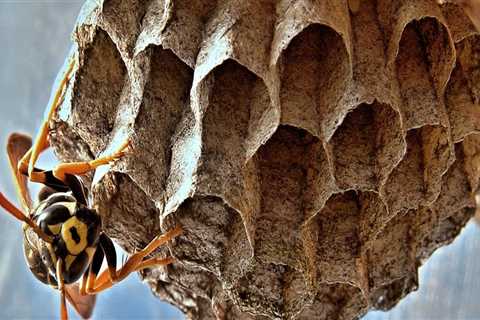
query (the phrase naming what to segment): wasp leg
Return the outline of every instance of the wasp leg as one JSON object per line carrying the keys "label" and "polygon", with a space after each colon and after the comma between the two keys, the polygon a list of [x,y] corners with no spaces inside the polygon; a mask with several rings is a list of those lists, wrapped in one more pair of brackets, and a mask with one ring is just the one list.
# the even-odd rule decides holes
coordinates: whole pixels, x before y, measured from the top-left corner
{"label": "wasp leg", "polygon": [[2,207],[9,213],[14,217],[30,226],[37,234],[40,237],[45,241],[51,244],[53,240],[52,237],[43,232],[35,222],[31,218],[27,216],[19,209],[14,205],[0,192],[0,206]]}
{"label": "wasp leg", "polygon": [[128,268],[126,264],[119,272],[120,275],[114,280],[112,280],[108,272],[104,271],[97,280],[94,287],[87,287],[87,294],[97,294],[107,289],[111,288],[114,284],[119,282],[127,277],[130,273],[142,270],[143,269],[152,267],[156,266],[167,265],[172,263],[176,260],[171,257],[167,258],[151,258],[140,262],[135,265],[131,264]]}
{"label": "wasp leg", "polygon": [[146,268],[155,267],[153,266],[167,265],[172,263],[176,260],[175,259],[171,257],[163,258],[154,257],[146,260],[144,260],[136,267],[135,271],[139,271],[144,269]]}
{"label": "wasp leg", "polygon": [[[29,163],[31,158],[32,151],[32,147],[24,156],[18,164],[18,172],[21,174],[26,176],[32,182],[48,185],[58,191],[63,191],[63,188],[65,188],[65,184],[54,177],[51,171],[43,170],[38,168],[34,166],[32,170],[33,171],[29,171]],[[39,154],[45,150],[49,147],[48,140],[41,150],[39,150]]]}
{"label": "wasp leg", "polygon": [[130,273],[142,270],[146,268],[156,267],[164,265],[168,265],[176,261],[173,257],[162,258],[155,257],[143,260],[135,265],[131,264],[128,268],[126,264],[119,272],[119,276],[114,280],[112,280],[112,275],[104,271],[98,278],[95,282],[95,286],[87,286],[87,293],[92,295],[97,294],[107,289],[111,288],[114,284],[119,282],[127,277]]}
{"label": "wasp leg", "polygon": [[76,176],[67,174],[65,183],[69,188],[72,192],[73,195],[78,202],[85,205],[86,206],[88,205],[87,200],[87,193],[85,189],[85,187],[80,178]]}
{"label": "wasp leg", "polygon": [[81,294],[84,295],[89,294],[92,288],[94,288],[96,279],[99,272],[105,256],[106,256],[107,263],[109,274],[114,275],[116,274],[116,253],[112,240],[102,233],[99,239],[99,244],[95,253],[91,264],[89,268],[83,277],[80,289]]}
{"label": "wasp leg", "polygon": [[80,287],[80,295],[87,295],[87,289],[89,286],[93,286],[95,280],[99,272],[103,262],[104,256],[104,252],[100,246],[98,246],[95,252],[91,263],[89,267],[85,272],[82,278],[82,281]]}
{"label": "wasp leg", "polygon": [[[16,187],[18,197],[25,212],[30,212],[32,205],[32,201],[28,189],[28,167],[18,165],[23,157],[31,152],[32,141],[30,136],[19,133],[12,133],[9,137],[7,143],[7,152],[12,173]],[[34,167],[32,180],[43,183],[45,186],[39,194],[39,200],[44,200],[51,194],[55,192],[71,190],[78,201],[86,206],[86,200],[85,191],[82,183],[74,175],[67,175],[65,183],[55,178],[51,171],[44,171]]]}
{"label": "wasp leg", "polygon": [[[7,151],[9,158],[12,173],[15,179],[15,183],[17,187],[17,192],[25,210],[31,211],[32,203],[27,186],[28,166],[18,164],[22,163],[18,160],[23,156],[25,159],[31,151],[31,137],[18,133],[14,133],[9,136],[7,147]],[[75,198],[82,204],[87,205],[86,197],[86,193],[83,185],[76,176],[67,174],[64,181],[55,178],[52,171],[41,170],[35,167],[29,179],[33,182],[43,183],[45,186],[39,194],[39,200],[44,200],[51,194],[55,192],[63,192],[71,190]]]}
{"label": "wasp leg", "polygon": [[102,233],[99,240],[100,246],[101,246],[106,257],[107,262],[108,272],[112,280],[116,279],[117,275],[117,269],[116,271],[117,264],[117,260],[116,251],[114,245],[112,241],[109,237]]}
{"label": "wasp leg", "polygon": [[81,175],[93,170],[102,165],[106,165],[119,159],[126,154],[126,149],[129,145],[129,141],[128,141],[122,145],[118,151],[111,155],[99,158],[91,161],[81,162],[64,163],[60,164],[54,168],[53,173],[54,177],[62,181],[65,181],[67,175]]}
{"label": "wasp leg", "polygon": [[60,291],[61,295],[61,312],[60,310],[61,318],[63,320],[67,320],[68,318],[68,313],[66,303],[65,285],[64,282],[62,274],[63,272],[63,262],[62,258],[57,260],[56,269],[56,276],[58,283],[58,290]]}
{"label": "wasp leg", "polygon": [[38,196],[38,200],[43,200],[53,193],[58,192],[63,192],[72,191],[73,195],[78,202],[87,205],[87,200],[85,188],[79,178],[73,175],[67,174],[65,175],[65,179],[63,182],[55,177],[52,170],[42,170],[34,167],[34,171],[31,177],[30,181],[40,183],[44,185]]}
{"label": "wasp leg", "polygon": [[[65,289],[65,296],[71,305],[83,319],[90,319],[96,300],[96,296],[92,295],[88,296],[81,295],[79,285],[76,283],[69,285],[64,285]],[[46,281],[53,289],[58,290],[59,286],[55,276],[52,276],[47,270],[47,277]]]}
{"label": "wasp leg", "polygon": [[[29,173],[29,165],[32,153],[32,146],[24,155],[18,163],[17,168],[19,172],[25,175],[31,179],[31,177]],[[49,146],[49,144],[48,140],[41,146],[43,147],[37,150],[38,154],[39,154],[46,150]],[[35,170],[34,168],[31,173],[35,176],[34,172]],[[38,181],[33,181],[36,182]]]}
{"label": "wasp leg", "polygon": [[73,71],[75,63],[75,59],[72,59],[66,73],[64,77],[60,83],[59,88],[57,89],[47,117],[43,122],[40,128],[39,133],[36,138],[33,146],[28,154],[26,154],[19,166],[26,166],[26,163],[28,163],[28,175],[30,178],[34,170],[35,164],[41,152],[49,147],[48,137],[49,131],[49,124],[55,113],[63,100],[67,85],[70,79],[71,74]]}
{"label": "wasp leg", "polygon": [[[107,289],[126,278],[131,273],[149,267],[161,265],[166,265],[171,263],[175,260],[171,258],[162,259],[158,258],[152,258],[144,260],[145,257],[150,254],[159,247],[182,233],[182,228],[179,226],[162,235],[158,236],[154,239],[142,250],[130,256],[120,270],[113,272],[111,267],[103,271],[99,277],[94,282],[94,286],[87,286],[86,290],[88,294],[95,294]],[[106,252],[107,257],[108,259],[108,254]]]}

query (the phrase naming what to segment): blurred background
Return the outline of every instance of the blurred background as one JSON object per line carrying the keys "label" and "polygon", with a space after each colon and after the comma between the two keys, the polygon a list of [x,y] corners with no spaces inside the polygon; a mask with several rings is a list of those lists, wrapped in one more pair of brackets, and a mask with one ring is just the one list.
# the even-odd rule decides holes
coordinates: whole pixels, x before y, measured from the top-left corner
{"label": "blurred background", "polygon": [[[0,0],[0,190],[12,200],[16,200],[5,152],[5,142],[9,132],[20,131],[34,135],[40,125],[50,94],[51,87],[71,45],[70,34],[74,26],[76,18],[84,1],[76,0],[61,1],[51,0]],[[420,289],[411,294],[389,312],[372,311],[365,316],[363,320],[424,319],[480,319],[480,229],[472,220],[456,240],[449,246],[439,249],[420,270]],[[0,319],[50,319],[59,317],[59,296],[57,292],[37,281],[29,271],[23,257],[21,224],[6,214],[0,211]],[[142,284],[137,274],[130,277],[98,297],[94,319],[184,319],[183,315],[175,308],[156,299],[146,285]],[[39,163],[41,167],[52,167],[56,162],[52,154],[46,154]],[[74,311],[70,309],[70,316],[76,318]]]}

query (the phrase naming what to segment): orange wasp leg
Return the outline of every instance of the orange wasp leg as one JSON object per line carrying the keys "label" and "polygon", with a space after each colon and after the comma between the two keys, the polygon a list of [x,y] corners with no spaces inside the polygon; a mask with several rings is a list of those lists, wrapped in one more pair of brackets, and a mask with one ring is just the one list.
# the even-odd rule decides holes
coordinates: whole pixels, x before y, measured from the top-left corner
{"label": "orange wasp leg", "polygon": [[182,228],[178,226],[164,234],[160,235],[155,238],[142,250],[130,256],[124,265],[118,270],[114,271],[110,268],[102,272],[97,279],[96,274],[90,274],[86,282],[86,286],[84,291],[88,294],[96,294],[111,287],[116,283],[121,281],[127,277],[130,273],[154,266],[167,265],[175,261],[173,258],[152,258],[144,260],[144,258],[160,246],[164,244],[182,233]]}
{"label": "orange wasp leg", "polygon": [[[73,58],[56,92],[47,117],[42,124],[33,146],[23,157],[18,164],[18,170],[20,173],[27,174],[31,182],[45,183],[47,179],[44,171],[35,169],[35,164],[40,154],[50,146],[48,138],[49,130],[49,124],[57,110],[63,101],[67,85],[69,81],[75,65],[75,61]],[[124,149],[130,145],[128,141],[121,146],[120,150],[110,156],[106,156],[98,159],[87,162],[81,162],[63,163],[54,168],[53,173],[54,177],[65,183],[65,174],[80,175],[95,169],[100,166],[111,162],[117,160],[125,154]]]}
{"label": "orange wasp leg", "polygon": [[[107,289],[111,288],[114,284],[119,282],[126,278],[130,273],[142,270],[143,269],[152,267],[157,266],[167,265],[172,263],[176,260],[171,257],[166,258],[152,258],[139,262],[136,260],[129,261],[117,272],[117,276],[113,281],[111,278],[111,274],[106,270],[95,280],[95,284],[92,290],[92,287],[87,287],[87,294],[97,294]],[[127,264],[131,261],[130,265]]]}
{"label": "orange wasp leg", "polygon": [[58,283],[58,290],[60,291],[61,297],[61,312],[60,310],[61,318],[63,320],[67,320],[68,318],[68,314],[66,302],[65,286],[62,273],[63,273],[63,262],[62,258],[57,260],[56,269],[56,276]]}
{"label": "orange wasp leg", "polygon": [[54,177],[64,182],[66,178],[66,174],[77,175],[81,175],[93,170],[102,165],[106,165],[119,159],[126,154],[125,148],[126,150],[129,145],[129,140],[122,145],[118,151],[111,155],[103,157],[90,161],[80,162],[62,163],[57,166],[53,169],[53,173]]}
{"label": "orange wasp leg", "polygon": [[75,65],[75,58],[70,63],[66,73],[60,84],[58,89],[56,90],[54,98],[47,117],[43,122],[40,128],[39,134],[37,136],[33,146],[29,152],[24,156],[19,164],[19,171],[24,173],[28,162],[28,175],[32,180],[32,174],[34,171],[35,164],[41,152],[45,150],[49,147],[48,137],[49,131],[49,125],[50,121],[53,117],[58,108],[61,104],[63,100],[67,85],[69,81]]}

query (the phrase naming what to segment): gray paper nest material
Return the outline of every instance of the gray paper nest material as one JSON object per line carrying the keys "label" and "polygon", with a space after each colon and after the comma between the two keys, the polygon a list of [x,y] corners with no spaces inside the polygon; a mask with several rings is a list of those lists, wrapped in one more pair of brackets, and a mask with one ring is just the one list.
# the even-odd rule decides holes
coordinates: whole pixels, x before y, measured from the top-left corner
{"label": "gray paper nest material", "polygon": [[433,250],[452,241],[472,214],[480,173],[480,89],[479,84],[480,40],[462,10],[454,5],[439,6],[433,1],[361,1],[350,9],[344,1],[173,0],[86,1],[74,33],[80,63],[61,111],[67,115],[55,121],[51,139],[58,155],[65,160],[87,159],[113,150],[123,138],[130,137],[134,151],[94,184],[92,193],[108,233],[130,252],[143,246],[158,233],[180,222],[186,233],[168,248],[179,261],[168,267],[143,272],[143,276],[158,296],[176,305],[192,319],[262,319],[266,318],[305,319],[354,319],[371,308],[389,309],[417,286],[417,269]]}

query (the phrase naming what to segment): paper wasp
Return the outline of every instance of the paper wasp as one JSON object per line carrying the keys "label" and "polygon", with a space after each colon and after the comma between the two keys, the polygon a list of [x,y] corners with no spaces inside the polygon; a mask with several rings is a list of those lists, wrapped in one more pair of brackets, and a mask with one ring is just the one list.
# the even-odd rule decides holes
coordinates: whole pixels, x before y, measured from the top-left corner
{"label": "paper wasp", "polygon": [[[68,300],[81,317],[87,318],[91,315],[95,302],[95,295],[127,277],[131,273],[145,268],[173,263],[173,258],[147,258],[153,251],[178,235],[183,231],[178,226],[164,234],[156,236],[144,249],[131,255],[121,268],[117,270],[116,252],[112,241],[102,230],[101,216],[90,206],[87,195],[87,190],[79,176],[115,161],[126,155],[130,146],[127,140],[114,154],[86,162],[61,163],[52,170],[43,170],[34,166],[40,154],[49,147],[49,124],[63,100],[67,86],[75,65],[73,58],[55,94],[47,116],[42,124],[33,146],[31,137],[15,132],[8,137],[7,152],[18,196],[23,210],[19,209],[0,192],[0,206],[23,223],[24,251],[27,263],[34,277],[60,291],[61,300],[60,311],[62,320],[68,318],[66,300]],[[28,190],[28,181],[44,184],[38,195],[38,203],[34,205]],[[108,267],[99,274],[104,258]]]}

